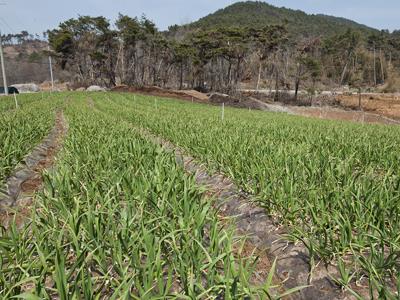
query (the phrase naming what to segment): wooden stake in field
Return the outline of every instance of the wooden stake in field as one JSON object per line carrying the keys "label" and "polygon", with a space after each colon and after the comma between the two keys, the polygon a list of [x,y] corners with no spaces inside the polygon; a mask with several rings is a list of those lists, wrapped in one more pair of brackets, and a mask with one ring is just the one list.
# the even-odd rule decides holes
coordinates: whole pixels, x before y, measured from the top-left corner
{"label": "wooden stake in field", "polygon": [[16,109],[18,109],[19,108],[17,98],[16,93],[13,93],[15,102]]}
{"label": "wooden stake in field", "polygon": [[4,87],[4,91],[5,95],[8,95],[8,88],[7,84],[5,68],[4,61],[3,51],[2,44],[2,39],[1,41],[2,34],[0,30],[0,62],[2,71],[3,83]]}
{"label": "wooden stake in field", "polygon": [[[54,90],[54,79],[53,74],[52,63],[52,59],[50,54],[48,58],[49,60],[49,68],[50,72],[51,84],[51,89],[50,93],[52,94]],[[48,47],[48,51],[50,51],[50,47]]]}
{"label": "wooden stake in field", "polygon": [[224,121],[224,103],[222,103],[221,117],[222,121]]}

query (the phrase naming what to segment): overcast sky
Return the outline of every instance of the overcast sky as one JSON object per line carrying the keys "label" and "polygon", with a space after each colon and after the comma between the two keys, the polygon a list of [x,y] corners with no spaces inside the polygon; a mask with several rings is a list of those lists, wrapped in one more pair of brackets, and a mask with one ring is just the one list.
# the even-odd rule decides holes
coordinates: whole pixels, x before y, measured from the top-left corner
{"label": "overcast sky", "polygon": [[[160,29],[166,29],[169,25],[186,23],[197,19],[237,1],[229,0],[0,0],[0,30],[7,33],[27,30],[31,33],[41,33],[48,29],[55,28],[61,21],[81,15],[102,16],[114,20],[119,12],[132,16],[140,16],[144,14],[155,22]],[[320,13],[348,18],[363,24],[380,29],[400,29],[400,0],[271,0],[265,1],[279,7],[283,6],[295,9],[300,9],[308,13]]]}

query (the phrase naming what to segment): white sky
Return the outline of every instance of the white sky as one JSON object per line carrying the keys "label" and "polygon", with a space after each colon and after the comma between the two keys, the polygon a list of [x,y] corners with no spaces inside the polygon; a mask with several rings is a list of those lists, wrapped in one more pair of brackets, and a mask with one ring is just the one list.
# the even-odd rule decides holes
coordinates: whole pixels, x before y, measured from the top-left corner
{"label": "white sky", "polygon": [[[111,20],[115,19],[119,12],[131,16],[140,16],[144,14],[155,22],[160,29],[166,29],[169,25],[186,23],[197,19],[237,1],[227,0],[63,0],[0,0],[0,30],[6,33],[27,30],[31,33],[36,33],[40,34],[48,29],[54,29],[61,21],[81,15],[104,16]],[[308,13],[320,13],[348,18],[363,24],[380,29],[400,29],[400,0],[385,0],[381,1],[371,0],[270,0],[266,2],[278,6],[283,6],[295,9],[300,9]]]}

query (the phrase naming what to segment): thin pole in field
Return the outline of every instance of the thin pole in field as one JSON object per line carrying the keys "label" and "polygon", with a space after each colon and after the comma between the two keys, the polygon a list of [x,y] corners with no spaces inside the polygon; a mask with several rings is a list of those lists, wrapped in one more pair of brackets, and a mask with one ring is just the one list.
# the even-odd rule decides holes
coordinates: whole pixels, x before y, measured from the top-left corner
{"label": "thin pole in field", "polygon": [[41,92],[41,99],[43,100],[44,99],[43,92],[42,90]]}
{"label": "thin pole in field", "polygon": [[136,101],[136,95],[134,95],[134,101]]}
{"label": "thin pole in field", "polygon": [[8,95],[8,89],[6,77],[5,68],[3,53],[2,42],[1,38],[2,34],[0,30],[0,59],[2,71],[3,81],[5,91],[5,95]]}
{"label": "thin pole in field", "polygon": [[157,98],[154,98],[154,100],[155,108],[158,109],[157,102]]}
{"label": "thin pole in field", "polygon": [[224,121],[224,103],[222,103],[221,117],[222,121]]}
{"label": "thin pole in field", "polygon": [[[50,54],[48,58],[49,60],[49,67],[50,71],[51,83],[51,90],[53,93],[54,89],[54,80],[53,76],[52,63],[52,59]],[[48,47],[49,52],[50,51],[50,47]]]}
{"label": "thin pole in field", "polygon": [[15,102],[16,109],[18,109],[19,108],[16,94],[15,92],[13,93]]}

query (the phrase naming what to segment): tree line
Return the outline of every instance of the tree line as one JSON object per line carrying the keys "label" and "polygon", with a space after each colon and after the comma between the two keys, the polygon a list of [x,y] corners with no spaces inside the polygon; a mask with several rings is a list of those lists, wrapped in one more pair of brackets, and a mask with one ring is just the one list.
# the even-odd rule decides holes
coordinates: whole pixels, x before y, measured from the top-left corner
{"label": "tree line", "polygon": [[356,30],[349,29],[329,36],[289,38],[286,25],[272,25],[260,27],[245,26],[241,27],[232,26],[193,30],[189,32],[178,34],[171,30],[165,32],[159,31],[153,22],[144,16],[139,19],[120,14],[114,25],[105,18],[82,16],[76,19],[70,19],[60,24],[58,28],[48,31],[48,37],[53,55],[60,66],[71,73],[71,80],[81,85],[97,84],[110,87],[120,84],[136,86],[156,86],[179,89],[189,88],[204,91],[216,91],[232,93],[245,84],[255,88],[294,89],[296,98],[298,89],[307,89],[311,91],[348,85],[359,88],[372,87],[390,83],[400,73],[400,30],[392,33],[385,31],[366,35]]}
{"label": "tree line", "polygon": [[26,42],[43,41],[39,38],[41,37],[37,34],[30,34],[28,31],[24,30],[18,33],[14,33],[4,34],[1,36],[2,42],[5,45],[20,45]]}

